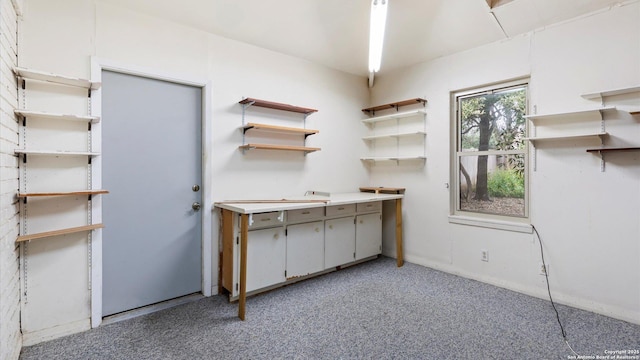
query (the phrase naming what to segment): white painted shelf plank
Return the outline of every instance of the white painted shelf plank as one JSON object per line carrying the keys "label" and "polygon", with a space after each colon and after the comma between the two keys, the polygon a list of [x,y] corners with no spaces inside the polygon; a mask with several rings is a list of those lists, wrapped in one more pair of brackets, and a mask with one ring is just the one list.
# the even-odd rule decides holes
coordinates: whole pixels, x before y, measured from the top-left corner
{"label": "white painted shelf plank", "polygon": [[567,117],[575,115],[584,115],[592,113],[596,113],[606,111],[611,111],[616,110],[616,106],[607,106],[609,107],[604,107],[592,109],[575,111],[569,112],[551,113],[545,114],[535,114],[523,116],[526,118],[531,120],[544,119],[558,118]]}
{"label": "white painted shelf plank", "polygon": [[52,119],[65,120],[86,122],[97,123],[100,121],[100,117],[96,116],[83,116],[71,114],[48,113],[48,112],[33,111],[22,109],[17,109],[13,111],[18,115],[24,117],[34,117],[46,119]]}
{"label": "white painted shelf plank", "polygon": [[636,92],[640,92],[640,85],[635,86],[624,88],[614,89],[591,93],[587,93],[580,95],[584,98],[590,100],[599,99],[603,97],[619,95]]}
{"label": "white painted shelf plank", "polygon": [[360,159],[363,161],[368,161],[372,162],[381,161],[392,161],[413,160],[426,160],[426,156],[390,156],[388,157],[364,157]]}
{"label": "white painted shelf plank", "polygon": [[96,152],[76,151],[54,150],[41,150],[19,149],[15,149],[15,154],[37,155],[52,156],[96,156],[101,155]]}
{"label": "white painted shelf plank", "polygon": [[70,77],[62,75],[35,70],[18,67],[14,67],[14,73],[18,76],[26,79],[30,79],[58,84],[83,88],[95,90],[100,88],[101,84],[100,82],[93,82],[89,80],[78,78]]}
{"label": "white painted shelf plank", "polygon": [[535,142],[554,141],[566,140],[577,139],[587,139],[591,138],[595,139],[598,138],[602,141],[603,137],[610,135],[606,132],[601,132],[597,133],[578,134],[558,136],[542,137],[532,137],[526,138],[523,140],[531,141],[535,146]]}
{"label": "white painted shelf plank", "polygon": [[366,141],[370,141],[378,139],[387,138],[397,138],[402,137],[419,136],[425,136],[427,132],[421,131],[416,131],[412,132],[401,133],[391,134],[375,135],[363,137],[362,139]]}
{"label": "white painted shelf plank", "polygon": [[391,120],[405,118],[414,116],[419,115],[425,115],[426,111],[422,109],[414,110],[402,112],[399,112],[387,115],[372,117],[367,119],[363,119],[362,122],[366,124],[369,124],[378,122]]}

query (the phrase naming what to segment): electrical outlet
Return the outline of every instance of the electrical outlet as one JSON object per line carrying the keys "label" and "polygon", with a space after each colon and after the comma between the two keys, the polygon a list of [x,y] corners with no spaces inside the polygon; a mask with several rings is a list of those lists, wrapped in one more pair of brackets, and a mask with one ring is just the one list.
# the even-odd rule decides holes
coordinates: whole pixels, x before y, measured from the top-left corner
{"label": "electrical outlet", "polygon": [[543,275],[547,275],[548,277],[549,271],[549,264],[546,264],[546,268],[545,265],[543,263],[539,263],[539,274],[545,276]]}
{"label": "electrical outlet", "polygon": [[481,260],[487,262],[489,261],[488,254],[488,250],[484,249],[481,249]]}

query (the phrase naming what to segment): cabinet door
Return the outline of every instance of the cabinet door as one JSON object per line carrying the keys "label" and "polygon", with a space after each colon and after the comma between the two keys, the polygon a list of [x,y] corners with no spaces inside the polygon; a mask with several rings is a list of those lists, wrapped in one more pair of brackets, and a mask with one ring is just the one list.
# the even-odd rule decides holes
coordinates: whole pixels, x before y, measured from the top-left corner
{"label": "cabinet door", "polygon": [[358,260],[379,254],[381,253],[382,239],[382,222],[380,213],[371,213],[373,214],[359,215],[356,218],[356,248],[355,252],[356,254],[355,259]]}
{"label": "cabinet door", "polygon": [[326,269],[349,263],[354,261],[355,245],[355,231],[354,216],[349,217],[333,219],[325,221],[325,267]]}
{"label": "cabinet door", "polygon": [[318,272],[324,270],[324,226],[323,221],[313,222],[287,226],[287,238],[286,261],[287,279],[290,279]]}
{"label": "cabinet door", "polygon": [[285,281],[286,238],[284,232],[284,227],[248,231],[247,256],[247,292],[283,282]]}

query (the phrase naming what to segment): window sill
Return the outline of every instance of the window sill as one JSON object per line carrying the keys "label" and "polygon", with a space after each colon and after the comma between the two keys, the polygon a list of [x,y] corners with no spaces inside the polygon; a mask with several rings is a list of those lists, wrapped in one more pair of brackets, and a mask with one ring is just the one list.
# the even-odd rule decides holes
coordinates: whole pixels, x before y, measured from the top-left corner
{"label": "window sill", "polygon": [[527,223],[523,223],[497,220],[463,216],[457,215],[450,215],[448,218],[450,223],[473,226],[495,229],[509,231],[526,233],[532,234],[533,230],[531,225]]}

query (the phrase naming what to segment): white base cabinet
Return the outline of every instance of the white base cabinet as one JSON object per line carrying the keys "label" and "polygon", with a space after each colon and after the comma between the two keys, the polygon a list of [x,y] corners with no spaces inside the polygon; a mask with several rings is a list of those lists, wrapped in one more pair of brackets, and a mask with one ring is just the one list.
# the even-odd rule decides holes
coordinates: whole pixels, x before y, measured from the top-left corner
{"label": "white base cabinet", "polygon": [[354,261],[355,253],[355,217],[351,216],[347,217],[327,220],[325,222],[325,268],[327,269],[342,265]]}
{"label": "white base cabinet", "polygon": [[[373,257],[381,253],[382,237],[382,201],[357,204],[352,204],[251,214],[247,234],[247,263],[246,292],[253,293],[264,291],[296,281],[301,278],[325,273],[340,267]],[[223,209],[223,220],[221,286],[229,292],[231,298],[239,297],[241,214]]]}
{"label": "white base cabinet", "polygon": [[323,221],[317,221],[308,223],[289,225],[286,231],[286,279],[290,280],[322,271],[324,268],[324,245],[325,234]]}

